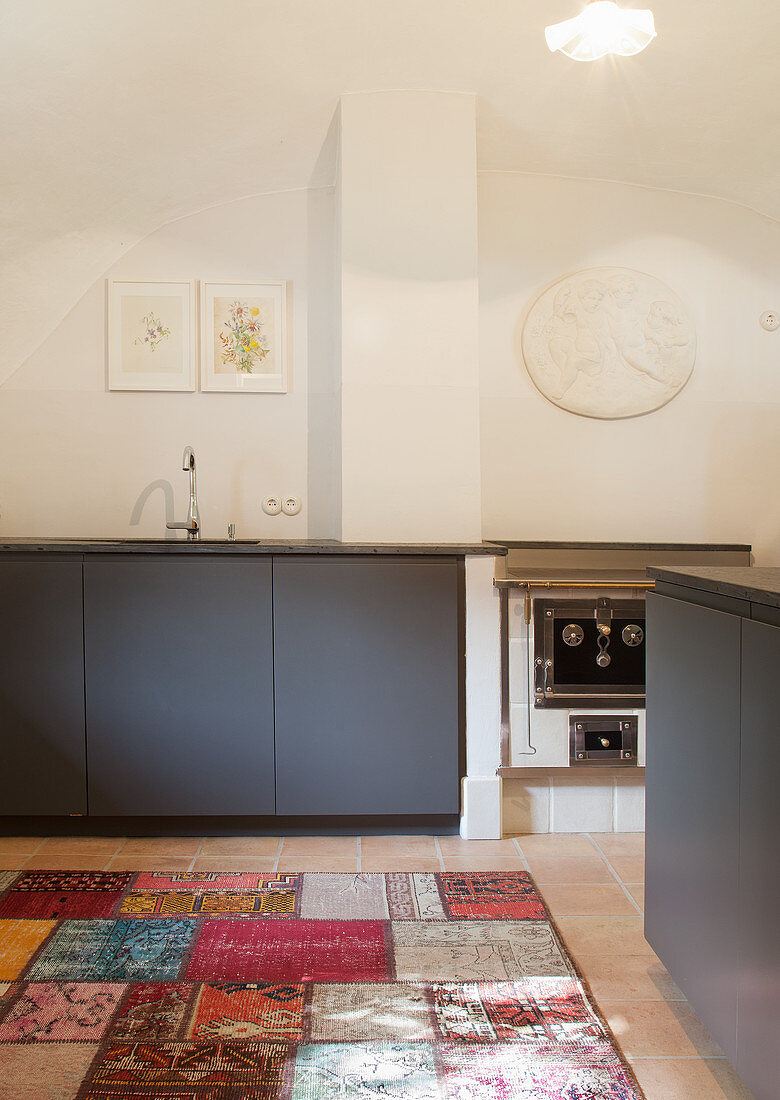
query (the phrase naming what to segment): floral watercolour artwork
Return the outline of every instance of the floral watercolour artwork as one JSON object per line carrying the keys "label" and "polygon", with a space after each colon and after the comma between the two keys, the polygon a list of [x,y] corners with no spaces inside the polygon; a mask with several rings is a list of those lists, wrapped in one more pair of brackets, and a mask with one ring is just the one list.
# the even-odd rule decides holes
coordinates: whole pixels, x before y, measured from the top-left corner
{"label": "floral watercolour artwork", "polygon": [[134,345],[149,345],[149,351],[154,352],[159,344],[161,344],[171,336],[171,329],[164,326],[162,322],[156,317],[154,312],[151,311],[142,318],[144,329],[143,335],[136,336],[133,342]]}
{"label": "floral watercolour artwork", "polygon": [[286,392],[285,333],[286,283],[254,284],[222,284],[204,283],[202,287],[202,360],[201,386],[203,390],[227,392]]}
{"label": "floral watercolour artwork", "polygon": [[110,390],[138,390],[193,391],[195,387],[194,324],[194,287],[193,283],[108,282],[108,381]]}

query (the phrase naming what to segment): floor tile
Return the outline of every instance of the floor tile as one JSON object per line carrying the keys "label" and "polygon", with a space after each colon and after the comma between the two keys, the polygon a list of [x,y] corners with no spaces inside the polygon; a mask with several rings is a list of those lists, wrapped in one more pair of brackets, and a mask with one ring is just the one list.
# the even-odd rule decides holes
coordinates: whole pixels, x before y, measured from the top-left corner
{"label": "floor tile", "polygon": [[525,864],[519,855],[512,857],[501,856],[489,857],[472,857],[444,856],[445,871],[491,871],[514,870],[525,870]]}
{"label": "floor tile", "polygon": [[357,837],[319,836],[293,836],[284,838],[282,850],[282,856],[286,859],[300,855],[315,856],[323,858],[331,856],[342,858],[356,857],[358,849],[357,842]]}
{"label": "floor tile", "polygon": [[437,837],[440,850],[445,857],[448,855],[466,858],[473,856],[478,858],[500,856],[506,856],[514,859],[518,854],[517,849],[511,839],[497,840],[465,840],[458,835]]}
{"label": "floor tile", "polygon": [[77,853],[48,854],[45,849],[38,854],[25,861],[24,870],[101,870],[106,869],[112,858],[110,855],[81,855]]}
{"label": "floor tile", "polygon": [[644,885],[628,885],[626,888],[639,906],[644,910],[645,894],[645,889]]}
{"label": "floor tile", "polygon": [[236,860],[245,855],[264,858],[271,857],[275,858],[279,849],[280,838],[276,837],[206,837],[199,853],[199,858],[214,857],[224,857],[231,860]]}
{"label": "floor tile", "polygon": [[27,862],[30,858],[29,854],[25,853],[14,854],[12,853],[0,853],[0,871],[21,869]]}
{"label": "floor tile", "polygon": [[144,837],[142,838],[131,838],[126,841],[120,850],[120,854],[123,859],[128,859],[135,856],[146,858],[161,856],[177,859],[193,858],[198,854],[204,839],[196,837]]}
{"label": "floor tile", "polygon": [[644,833],[591,833],[591,838],[610,860],[614,856],[643,856],[645,849],[645,838]]}
{"label": "floor tile", "polygon": [[79,1086],[98,1050],[97,1045],[79,1043],[57,1044],[7,1044],[2,1047],[2,1072],[0,1076],[0,1100],[71,1100],[79,1090]]}
{"label": "floor tile", "polygon": [[282,856],[279,861],[278,868],[279,872],[290,873],[312,871],[333,872],[349,871],[358,872],[357,857],[352,858],[305,856],[293,856],[286,859]]}
{"label": "floor tile", "polygon": [[196,859],[192,867],[193,871],[274,871],[276,862],[275,857],[261,857],[248,855],[232,859],[211,855],[209,856],[201,856]]}
{"label": "floor tile", "polygon": [[542,856],[532,855],[527,857],[529,869],[535,881],[539,884],[576,884],[589,883],[614,884],[615,880],[604,860],[594,854],[594,858],[573,856]]}
{"label": "floor tile", "polygon": [[552,856],[552,855],[593,857],[598,855],[593,845],[586,836],[578,834],[525,834],[515,838],[525,856],[537,855]]}
{"label": "floor tile", "polygon": [[630,917],[574,916],[556,916],[556,924],[568,948],[576,958],[581,954],[599,955],[650,955],[655,957],[653,950],[644,938],[643,921],[639,915]]}
{"label": "floor tile", "polygon": [[422,836],[367,836],[361,837],[361,852],[363,856],[370,855],[405,854],[420,857],[433,857],[438,855],[434,836],[424,835]]}
{"label": "floor tile", "polygon": [[645,955],[635,956],[614,956],[577,954],[576,961],[592,992],[597,1001],[610,1000],[685,1000],[684,995],[657,957]]}
{"label": "floor tile", "polygon": [[146,870],[177,871],[188,870],[192,861],[186,858],[182,859],[166,858],[162,854],[152,858],[148,857],[132,856],[126,857],[121,853],[112,859],[109,866],[109,870]]}
{"label": "floor tile", "polygon": [[59,856],[69,854],[75,854],[83,856],[103,856],[107,858],[115,854],[124,845],[124,838],[106,837],[52,837],[47,840],[36,855],[41,856]]}
{"label": "floor tile", "polygon": [[361,861],[361,870],[369,872],[395,872],[399,871],[416,872],[437,872],[441,870],[438,858],[420,858],[410,855],[398,854],[400,855],[374,856],[362,856]]}
{"label": "floor tile", "polygon": [[636,911],[619,885],[540,885],[540,890],[554,917],[568,915],[636,915]]}
{"label": "floor tile", "polygon": [[622,882],[633,884],[643,884],[645,879],[644,875],[645,869],[643,856],[613,856],[608,856],[610,865],[618,875]]}
{"label": "floor tile", "polygon": [[647,1100],[753,1100],[753,1096],[742,1083],[730,1063],[725,1059],[637,1059],[631,1059],[631,1065]]}
{"label": "floor tile", "polygon": [[30,855],[43,844],[46,838],[42,837],[0,837],[0,855],[13,854],[15,855],[24,853]]}
{"label": "floor tile", "polygon": [[599,1005],[626,1057],[681,1058],[694,1056],[713,1057],[722,1056],[722,1051],[709,1034],[692,1007],[685,1001],[614,1001],[600,1000]]}

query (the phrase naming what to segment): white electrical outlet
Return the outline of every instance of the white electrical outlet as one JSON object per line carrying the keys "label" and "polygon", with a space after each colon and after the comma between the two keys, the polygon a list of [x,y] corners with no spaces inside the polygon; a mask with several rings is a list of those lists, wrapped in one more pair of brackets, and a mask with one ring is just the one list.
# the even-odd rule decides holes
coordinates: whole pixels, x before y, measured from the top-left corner
{"label": "white electrical outlet", "polygon": [[290,495],[283,498],[282,505],[282,509],[285,514],[291,516],[296,515],[301,512],[302,504],[301,500],[298,496]]}
{"label": "white electrical outlet", "polygon": [[767,331],[775,331],[780,324],[780,313],[774,310],[769,310],[762,313],[759,320],[760,320],[761,327]]}
{"label": "white electrical outlet", "polygon": [[270,516],[274,516],[280,514],[282,507],[282,502],[280,497],[271,495],[264,498],[262,502],[262,509],[264,513]]}

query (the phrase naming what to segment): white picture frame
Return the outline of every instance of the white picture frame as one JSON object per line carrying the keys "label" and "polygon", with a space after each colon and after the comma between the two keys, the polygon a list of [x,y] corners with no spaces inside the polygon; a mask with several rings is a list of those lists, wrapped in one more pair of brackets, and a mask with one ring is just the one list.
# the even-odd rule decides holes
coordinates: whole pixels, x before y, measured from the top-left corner
{"label": "white picture frame", "polygon": [[205,392],[256,393],[286,393],[288,376],[287,365],[287,310],[288,284],[284,281],[255,283],[202,281],[201,286],[201,390]]}
{"label": "white picture frame", "polygon": [[194,392],[196,388],[195,319],[196,299],[194,282],[107,280],[107,386],[110,391],[141,391]]}

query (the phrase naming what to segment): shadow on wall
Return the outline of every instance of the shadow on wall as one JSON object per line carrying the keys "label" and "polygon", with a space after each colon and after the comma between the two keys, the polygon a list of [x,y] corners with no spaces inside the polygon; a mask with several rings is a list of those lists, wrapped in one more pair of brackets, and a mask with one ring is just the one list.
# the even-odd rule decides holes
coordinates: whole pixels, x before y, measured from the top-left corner
{"label": "shadow on wall", "polygon": [[[780,566],[780,513],[777,506],[776,487],[780,478],[780,455],[778,451],[778,405],[746,403],[725,408],[713,426],[710,442],[708,460],[709,477],[704,486],[704,502],[712,529],[724,532],[722,537],[752,543],[754,564],[762,566]],[[739,502],[738,507],[729,506],[729,502]]]}
{"label": "shadow on wall", "polygon": [[[174,522],[174,497],[173,488],[170,482],[164,479],[157,479],[148,484],[142,491],[134,504],[129,521],[130,526],[139,526],[142,513],[146,503],[154,491],[158,489],[163,491],[165,502],[165,510],[164,523]],[[177,536],[176,532],[169,531],[164,527],[164,537],[175,540]]]}

